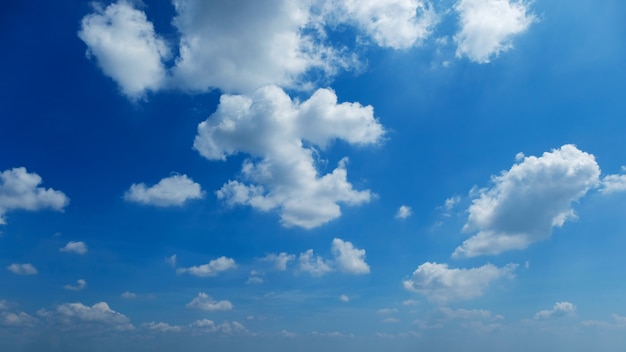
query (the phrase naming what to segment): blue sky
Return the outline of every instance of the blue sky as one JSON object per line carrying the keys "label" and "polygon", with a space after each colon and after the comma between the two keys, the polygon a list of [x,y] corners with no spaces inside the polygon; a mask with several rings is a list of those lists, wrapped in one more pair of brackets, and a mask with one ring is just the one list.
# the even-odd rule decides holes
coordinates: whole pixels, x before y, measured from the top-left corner
{"label": "blue sky", "polygon": [[617,351],[626,343],[625,264],[626,156],[623,152],[626,67],[626,6],[622,1],[486,0],[433,1],[423,0],[204,1],[199,0],[95,2],[18,2],[3,6],[0,21],[2,79],[0,83],[0,287],[0,348],[18,351],[171,351],[238,351],[399,350]]}

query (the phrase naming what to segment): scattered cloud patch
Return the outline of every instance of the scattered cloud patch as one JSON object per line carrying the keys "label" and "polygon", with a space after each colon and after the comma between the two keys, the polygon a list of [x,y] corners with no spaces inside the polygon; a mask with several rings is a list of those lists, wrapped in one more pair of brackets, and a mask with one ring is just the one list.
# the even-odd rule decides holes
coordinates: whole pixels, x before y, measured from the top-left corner
{"label": "scattered cloud patch", "polygon": [[222,272],[229,270],[235,269],[237,266],[234,259],[223,256],[216,259],[212,260],[207,264],[185,268],[177,268],[177,274],[187,273],[191,275],[202,277],[215,276]]}
{"label": "scattered cloud patch", "polygon": [[137,294],[129,291],[126,291],[121,294],[121,296],[122,298],[127,299],[134,299],[138,297]]}
{"label": "scattered cloud patch", "polygon": [[431,34],[433,28],[437,21],[437,17],[429,1],[415,0],[368,0],[364,1],[350,0],[330,1],[335,12],[326,17],[338,19],[348,23],[353,23],[373,39],[376,44],[382,47],[387,47],[395,49],[406,49],[418,45]]}
{"label": "scattered cloud patch", "polygon": [[149,330],[154,331],[161,333],[174,332],[178,332],[182,331],[182,327],[177,325],[172,325],[162,322],[157,322],[159,323],[152,321],[154,322],[145,323],[141,326]]}
{"label": "scattered cloud patch", "polygon": [[342,240],[338,238],[334,238],[332,242],[331,251],[335,257],[335,261],[340,270],[347,273],[356,275],[361,274],[366,274],[370,272],[370,267],[365,261],[366,250],[355,248],[351,242]]}
{"label": "scattered cloud patch", "polygon": [[173,255],[165,258],[165,262],[169,265],[173,267],[176,267],[177,259],[177,255],[175,254]]}
{"label": "scattered cloud patch", "polygon": [[615,174],[611,175],[608,175],[603,178],[601,187],[600,192],[604,194],[609,194],[613,193],[626,191],[626,175],[622,174],[620,175]]}
{"label": "scattered cloud patch", "polygon": [[121,92],[133,100],[143,97],[146,91],[155,91],[160,89],[165,85],[166,71],[164,63],[171,55],[170,50],[165,40],[155,33],[153,24],[148,20],[144,12],[133,8],[130,2],[122,0],[107,6],[104,10],[98,4],[94,7],[96,12],[83,17],[78,37],[87,45],[87,57],[94,57],[105,75],[113,79],[120,86]]}
{"label": "scattered cloud patch", "polygon": [[83,279],[78,279],[76,285],[69,285],[71,284],[64,285],[64,289],[72,291],[79,291],[85,289],[87,286],[87,282]]}
{"label": "scattered cloud patch", "polygon": [[411,216],[412,214],[412,210],[410,206],[409,206],[404,205],[400,206],[395,216],[396,218],[401,219],[405,219]]}
{"label": "scattered cloud patch", "polygon": [[574,315],[576,311],[576,306],[569,302],[564,301],[562,302],[557,302],[552,309],[548,310],[543,310],[536,313],[534,318],[539,320],[544,319],[557,318],[570,316]]}
{"label": "scattered cloud patch", "polygon": [[453,7],[459,13],[460,31],[454,36],[454,40],[457,45],[456,57],[468,57],[472,61],[479,63],[488,63],[493,58],[513,47],[512,38],[526,31],[531,24],[537,21],[537,17],[531,12],[527,1],[521,0],[461,0]]}
{"label": "scattered cloud patch", "polygon": [[208,319],[201,319],[203,320],[198,320],[189,325],[189,327],[194,334],[211,334],[218,333],[226,335],[249,335],[250,333],[244,325],[236,321],[228,322],[228,321],[217,324],[213,321]]}
{"label": "scattered cloud patch", "polygon": [[214,301],[210,296],[203,292],[200,292],[197,297],[186,305],[189,309],[190,308],[208,311],[222,311],[231,310],[233,307],[232,303],[228,300]]}
{"label": "scattered cloud patch", "polygon": [[403,281],[403,285],[407,290],[421,294],[430,300],[441,303],[450,301],[467,300],[482,296],[491,283],[501,278],[512,278],[518,265],[514,264],[509,264],[501,268],[495,266],[491,264],[487,264],[483,266],[469,269],[449,268],[447,264],[442,264],[427,262],[418,267],[413,274],[411,278]]}
{"label": "scattered cloud patch", "polygon": [[312,276],[316,277],[320,277],[328,273],[333,271],[332,264],[319,256],[314,257],[313,253],[313,249],[310,249],[300,254],[299,259],[299,271],[308,273]]}
{"label": "scattered cloud patch", "polygon": [[474,199],[468,210],[469,216],[463,231],[479,231],[476,235],[463,242],[453,253],[453,257],[470,257],[498,254],[509,250],[524,249],[532,243],[550,237],[554,227],[560,227],[569,219],[576,218],[571,205],[599,184],[600,169],[593,155],[584,152],[571,145],[565,145],[539,157],[532,156],[526,157],[506,171],[491,178],[494,185],[490,188],[477,191],[478,197]]}
{"label": "scattered cloud patch", "polygon": [[275,269],[281,271],[286,271],[288,262],[295,260],[295,255],[286,253],[284,252],[278,253],[280,254],[271,253],[262,258],[261,260],[273,263]]}
{"label": "scattered cloud patch", "polygon": [[229,205],[248,205],[262,211],[278,210],[283,226],[296,226],[311,229],[341,216],[340,204],[357,205],[369,202],[372,196],[369,190],[356,191],[347,180],[347,159],[342,159],[337,167],[330,173],[320,176],[315,166],[313,146],[307,147],[305,142],[323,148],[336,139],[341,139],[351,144],[364,145],[379,143],[385,131],[375,118],[371,106],[362,106],[357,103],[337,103],[337,97],[331,89],[319,89],[305,102],[293,101],[282,89],[275,86],[266,86],[249,95],[223,95],[216,112],[199,125],[193,148],[209,160],[225,160],[228,156],[240,153],[247,154],[254,158],[244,162],[241,174],[242,179],[250,184],[234,180],[229,181],[217,192],[217,196]]}
{"label": "scattered cloud patch", "polygon": [[7,270],[8,270],[14,274],[19,275],[34,275],[38,273],[37,269],[31,264],[29,263],[12,263],[11,265],[7,266]]}
{"label": "scattered cloud patch", "polygon": [[129,319],[124,315],[111,309],[106,302],[100,302],[91,306],[87,306],[79,302],[75,303],[67,303],[57,306],[55,310],[50,311],[42,309],[36,313],[41,317],[46,318],[57,324],[72,325],[79,327],[91,326],[110,327],[116,330],[133,330],[134,328]]}
{"label": "scattered cloud patch", "polygon": [[69,241],[65,246],[59,249],[60,252],[71,253],[82,255],[86,254],[88,252],[88,248],[86,244],[84,242],[80,241]]}
{"label": "scattered cloud patch", "polygon": [[339,300],[346,303],[350,301],[350,297],[344,294],[343,294],[339,296]]}
{"label": "scattered cloud patch", "polygon": [[155,185],[148,187],[143,183],[131,185],[130,189],[124,195],[125,200],[146,205],[151,205],[160,207],[181,206],[189,200],[201,199],[205,196],[200,185],[185,175],[175,175],[161,180]]}
{"label": "scattered cloud patch", "polygon": [[0,225],[6,224],[5,215],[8,211],[19,210],[35,211],[43,209],[50,209],[58,211],[62,211],[69,203],[69,198],[62,192],[49,188],[38,187],[42,183],[42,179],[37,173],[29,173],[24,167],[20,167],[0,172]]}

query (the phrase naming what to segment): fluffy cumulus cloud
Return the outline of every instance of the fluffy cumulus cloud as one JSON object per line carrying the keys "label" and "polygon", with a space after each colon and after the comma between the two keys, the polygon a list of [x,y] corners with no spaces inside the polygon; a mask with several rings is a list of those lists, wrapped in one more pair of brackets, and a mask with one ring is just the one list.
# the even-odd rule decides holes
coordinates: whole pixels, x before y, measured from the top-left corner
{"label": "fluffy cumulus cloud", "polygon": [[227,335],[246,335],[251,334],[244,325],[236,321],[229,322],[227,321],[217,324],[213,321],[208,319],[201,319],[203,320],[198,320],[192,323],[189,327],[193,333],[198,334],[212,334],[217,333]]}
{"label": "fluffy cumulus cloud", "polygon": [[244,162],[241,178],[249,184],[231,180],[217,192],[217,197],[232,205],[248,205],[263,211],[278,209],[283,225],[311,228],[321,225],[341,215],[339,203],[358,205],[369,201],[372,196],[369,191],[356,191],[347,180],[346,160],[342,160],[332,172],[322,176],[318,174],[315,163],[313,145],[323,148],[337,138],[352,144],[363,145],[378,143],[385,132],[374,116],[372,107],[353,103],[337,103],[337,97],[333,91],[326,89],[317,90],[309,99],[301,103],[293,100],[281,89],[275,86],[269,86],[258,90],[250,96],[238,95],[223,95],[216,112],[199,125],[194,147],[203,156],[212,160],[224,160],[230,155],[241,153],[247,154],[255,159]]}
{"label": "fluffy cumulus cloud", "polygon": [[396,218],[401,219],[405,219],[411,216],[412,214],[412,210],[410,206],[409,206],[404,205],[400,206],[395,216]]}
{"label": "fluffy cumulus cloud", "polygon": [[605,194],[609,194],[613,193],[626,191],[626,175],[622,174],[618,175],[619,174],[609,175],[605,176],[602,180],[602,187],[600,191]]}
{"label": "fluffy cumulus cloud", "polygon": [[84,289],[87,287],[87,283],[86,280],[82,279],[78,279],[76,285],[69,285],[71,284],[64,285],[64,289],[72,291],[79,291]]}
{"label": "fluffy cumulus cloud", "polygon": [[299,270],[302,272],[306,272],[315,277],[320,277],[328,273],[333,271],[332,263],[326,260],[319,256],[314,256],[313,249],[309,249],[299,255]]}
{"label": "fluffy cumulus cloud", "polygon": [[176,206],[182,206],[187,200],[200,199],[204,197],[204,193],[199,184],[183,174],[184,175],[176,175],[162,179],[155,185],[148,187],[143,183],[131,185],[130,189],[126,192],[124,196],[127,201],[148,205],[152,205],[161,207]]}
{"label": "fluffy cumulus cloud", "polygon": [[149,330],[154,331],[161,333],[174,332],[178,332],[182,331],[182,327],[178,325],[171,325],[167,323],[161,322],[157,322],[159,323],[152,321],[154,322],[145,323],[141,326]]}
{"label": "fluffy cumulus cloud", "polygon": [[532,14],[526,1],[522,0],[461,0],[454,6],[459,15],[460,31],[453,37],[457,46],[456,57],[467,56],[470,60],[480,63],[487,63],[493,57],[513,47],[511,41],[514,36],[524,32],[531,24],[537,20],[536,16]]}
{"label": "fluffy cumulus cloud", "polygon": [[494,184],[491,188],[480,190],[468,210],[469,215],[464,231],[477,231],[477,234],[463,242],[454,252],[453,257],[470,257],[491,254],[498,254],[507,250],[524,249],[531,243],[550,237],[553,227],[561,227],[566,220],[576,217],[571,205],[599,183],[600,169],[593,155],[584,152],[571,145],[566,145],[538,157],[532,156],[526,157],[508,170],[492,178]]}
{"label": "fluffy cumulus cloud", "polygon": [[274,268],[277,270],[283,271],[287,269],[287,265],[289,261],[295,260],[295,255],[286,253],[284,252],[278,253],[280,254],[271,253],[262,258],[261,260],[273,263]]}
{"label": "fluffy cumulus cloud", "polygon": [[405,49],[418,44],[431,34],[432,28],[437,23],[437,17],[429,1],[417,0],[334,0],[326,3],[326,8],[329,13],[329,17],[343,22],[354,23],[380,46],[398,49]]}
{"label": "fluffy cumulus cloud", "polygon": [[136,9],[129,2],[122,0],[108,6],[104,9],[99,6],[95,6],[96,12],[84,17],[81,22],[81,26],[78,36],[88,46],[87,55],[95,58],[102,71],[118,83],[123,94],[134,99],[142,97],[147,90],[155,91],[163,87],[166,76],[164,61],[171,56],[166,41],[155,33],[153,25],[147,18],[144,12]]}
{"label": "fluffy cumulus cloud", "polygon": [[88,248],[86,244],[84,242],[80,241],[69,241],[65,246],[59,249],[60,252],[71,253],[82,255],[86,254],[88,252]]}
{"label": "fluffy cumulus cloud", "polygon": [[126,316],[111,309],[106,302],[100,302],[90,306],[79,303],[67,303],[57,306],[55,310],[50,311],[42,309],[37,312],[39,316],[47,319],[56,324],[60,323],[66,325],[73,325],[79,327],[92,326],[109,327],[118,330],[132,330],[134,327]]}
{"label": "fluffy cumulus cloud", "polygon": [[501,278],[512,278],[517,267],[517,264],[509,264],[504,267],[499,268],[491,264],[487,264],[483,266],[469,269],[449,268],[447,264],[443,264],[427,262],[418,267],[410,278],[403,282],[405,289],[422,294],[427,298],[433,301],[442,302],[472,299],[481,296],[492,282]]}
{"label": "fluffy cumulus cloud", "polygon": [[570,302],[564,301],[562,302],[557,302],[552,309],[548,310],[544,310],[540,311],[535,314],[535,319],[546,319],[564,317],[570,316],[576,313],[576,306]]}
{"label": "fluffy cumulus cloud", "polygon": [[47,189],[39,186],[42,182],[42,178],[36,173],[29,173],[24,167],[20,167],[4,171],[0,173],[0,225],[5,224],[5,213],[14,210],[19,210],[36,211],[42,209],[50,209],[60,211],[64,209],[69,203],[69,198],[63,193],[50,188]]}
{"label": "fluffy cumulus cloud", "polygon": [[198,266],[194,266],[186,268],[178,268],[176,273],[180,274],[187,273],[196,276],[202,277],[215,276],[224,271],[231,270],[237,267],[236,263],[234,259],[223,256],[216,259],[210,261],[209,263]]}
{"label": "fluffy cumulus cloud", "polygon": [[230,310],[234,307],[231,302],[227,300],[215,301],[210,296],[203,292],[200,292],[192,301],[187,304],[187,307],[190,308],[208,311],[223,311]]}
{"label": "fluffy cumulus cloud", "polygon": [[261,2],[254,0],[241,0],[222,2],[191,0],[174,0],[177,14],[173,21],[181,35],[179,48],[180,54],[172,71],[175,83],[183,89],[202,90],[215,87],[227,92],[246,93],[265,85],[275,84],[285,87],[299,85],[301,76],[310,70],[319,70],[330,76],[340,67],[349,67],[351,60],[345,58],[335,49],[324,45],[315,31],[305,31],[309,27],[313,27],[310,10],[311,2],[300,0],[270,0]]}
{"label": "fluffy cumulus cloud", "polygon": [[313,249],[309,249],[299,255],[299,262],[298,271],[305,272],[315,277],[320,277],[337,269],[347,274],[355,275],[368,274],[370,271],[370,267],[365,261],[366,250],[355,248],[351,242],[342,240],[338,238],[334,238],[331,244],[331,251],[333,255],[333,259],[325,259],[320,256],[314,255]]}
{"label": "fluffy cumulus cloud", "polygon": [[333,238],[331,250],[334,256],[337,265],[341,271],[352,274],[366,274],[370,272],[370,267],[365,261],[366,250],[355,248],[351,242],[345,241],[338,238]]}
{"label": "fluffy cumulus cloud", "polygon": [[30,263],[13,263],[8,266],[7,267],[7,271],[8,270],[14,274],[19,275],[34,275],[38,273],[37,269]]}

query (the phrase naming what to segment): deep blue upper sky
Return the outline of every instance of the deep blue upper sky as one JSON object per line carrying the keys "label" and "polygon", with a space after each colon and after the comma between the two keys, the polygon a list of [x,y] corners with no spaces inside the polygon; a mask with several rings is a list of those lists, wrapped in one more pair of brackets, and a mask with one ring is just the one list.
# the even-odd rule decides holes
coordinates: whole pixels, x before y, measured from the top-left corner
{"label": "deep blue upper sky", "polygon": [[621,351],[626,327],[624,264],[626,189],[624,138],[626,134],[626,26],[623,21],[626,5],[619,1],[490,0],[266,1],[124,1],[114,2],[15,2],[0,10],[1,67],[0,98],[0,283],[0,349],[22,351],[169,351],[173,349],[231,351],[400,350]]}

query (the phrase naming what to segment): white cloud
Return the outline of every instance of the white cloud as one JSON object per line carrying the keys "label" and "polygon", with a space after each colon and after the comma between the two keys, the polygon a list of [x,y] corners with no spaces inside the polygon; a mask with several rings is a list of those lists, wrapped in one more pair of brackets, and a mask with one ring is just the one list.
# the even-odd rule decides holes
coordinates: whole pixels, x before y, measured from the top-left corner
{"label": "white cloud", "polygon": [[385,132],[374,116],[372,106],[364,107],[357,103],[338,103],[334,92],[327,89],[319,89],[305,102],[294,101],[281,89],[275,86],[268,86],[258,90],[249,96],[237,95],[223,95],[216,112],[199,125],[194,147],[202,155],[211,160],[225,160],[228,156],[238,153],[248,154],[259,161],[247,160],[242,167],[242,179],[252,182],[248,185],[238,181],[229,181],[217,193],[218,198],[225,200],[228,205],[249,205],[264,212],[278,208],[283,225],[310,228],[319,226],[342,215],[339,203],[356,205],[368,202],[372,196],[369,191],[355,191],[347,180],[346,158],[332,172],[320,177],[315,166],[313,147],[307,147],[305,141],[323,148],[337,138],[352,144],[363,145],[378,143]]}
{"label": "white cloud", "polygon": [[600,170],[593,155],[581,151],[572,145],[565,145],[558,149],[545,153],[540,157],[531,156],[524,159],[499,175],[492,178],[494,184],[492,188],[478,191],[478,198],[474,199],[468,210],[469,214],[468,220],[464,227],[464,231],[479,231],[476,235],[463,242],[454,252],[453,257],[471,257],[492,254],[498,254],[505,251],[525,248],[532,243],[550,237],[553,227],[561,227],[567,219],[576,217],[571,205],[583,196],[592,188],[598,185]]}
{"label": "white cloud", "polygon": [[81,279],[77,280],[77,285],[75,286],[67,284],[68,285],[64,285],[64,289],[74,291],[79,291],[84,289],[87,285],[86,281],[84,279]]}
{"label": "white cloud", "polygon": [[369,36],[380,46],[396,49],[406,49],[419,44],[431,34],[432,28],[437,23],[437,17],[429,1],[415,0],[340,0],[327,2],[331,6],[327,10],[330,16],[346,22],[353,22]]}
{"label": "white cloud", "polygon": [[137,298],[137,294],[129,291],[126,291],[121,294],[121,296],[122,298],[127,299],[133,299]]}
{"label": "white cloud", "polygon": [[403,281],[403,285],[407,290],[419,293],[425,296],[432,301],[442,302],[458,300],[467,300],[481,296],[490,284],[496,280],[505,277],[511,278],[517,267],[517,264],[509,264],[504,267],[499,268],[491,264],[487,264],[480,267],[468,269],[449,268],[447,264],[442,264],[427,262],[418,267],[411,278]]}
{"label": "white cloud", "polygon": [[411,216],[412,214],[412,210],[410,206],[409,206],[404,205],[400,206],[397,212],[395,217],[399,219],[405,219]]}
{"label": "white cloud", "polygon": [[618,192],[626,191],[626,175],[622,174],[620,175],[614,174],[612,175],[608,175],[603,178],[602,183],[602,187],[600,190],[602,193],[607,194]]}
{"label": "white cloud", "polygon": [[460,196],[453,196],[455,197],[447,198],[444,204],[444,208],[449,211],[450,210],[451,210],[459,203],[461,199]]}
{"label": "white cloud", "polygon": [[176,267],[177,259],[177,255],[175,254],[173,255],[165,258],[165,262],[171,266],[174,267]]}
{"label": "white cloud", "polygon": [[37,173],[28,173],[25,167],[21,167],[3,171],[0,174],[0,225],[5,224],[4,214],[13,210],[20,210],[35,211],[48,208],[54,210],[61,211],[69,204],[69,200],[64,193],[50,188],[46,189],[38,186],[42,183],[42,179]]}
{"label": "white cloud", "polygon": [[125,193],[124,198],[128,201],[135,202],[148,205],[152,205],[161,207],[176,206],[182,206],[186,201],[196,199],[201,199],[205,196],[200,185],[184,175],[175,175],[161,180],[154,186],[148,187],[143,183],[131,185],[130,189]]}
{"label": "white cloud", "polygon": [[246,282],[246,284],[262,284],[263,282],[263,278],[259,277],[260,276],[255,276],[255,274],[251,274],[251,275]]}
{"label": "white cloud", "polygon": [[228,322],[228,321],[217,324],[213,321],[208,319],[201,319],[203,320],[198,320],[189,325],[189,326],[195,334],[201,333],[220,333],[230,335],[250,334],[250,332],[246,329],[244,325],[236,321]]}
{"label": "white cloud", "polygon": [[351,274],[366,274],[370,272],[370,267],[365,261],[366,250],[355,248],[351,242],[345,241],[335,237],[332,242],[331,250],[335,258],[337,265],[341,271]]}
{"label": "white cloud", "polygon": [[179,51],[180,55],[172,72],[174,83],[183,89],[201,91],[216,87],[223,91],[241,93],[250,92],[262,86],[273,84],[285,87],[296,87],[304,83],[300,82],[302,75],[311,70],[321,71],[326,75],[331,75],[340,68],[348,68],[353,61],[348,57],[342,57],[339,51],[322,44],[320,35],[315,30],[303,31],[308,27],[312,29],[313,25],[310,10],[311,2],[301,0],[269,0],[261,2],[254,0],[243,0],[224,2],[210,2],[198,0],[174,0],[177,14],[173,22],[181,34]]}
{"label": "white cloud", "polygon": [[90,307],[78,302],[76,303],[67,303],[57,306],[54,311],[48,311],[43,309],[38,311],[37,314],[42,317],[48,318],[58,323],[69,325],[85,326],[83,324],[95,324],[109,326],[117,330],[132,330],[134,327],[126,316],[111,309],[106,302],[100,302],[95,304]]}
{"label": "white cloud", "polygon": [[17,275],[34,275],[38,273],[37,269],[31,264],[29,263],[22,263],[24,264],[16,263],[12,263],[11,265],[7,266],[7,270]]}
{"label": "white cloud", "polygon": [[150,330],[155,331],[162,333],[171,332],[180,332],[182,329],[182,327],[177,325],[170,325],[166,323],[162,322],[157,322],[159,323],[152,321],[154,322],[146,323],[142,324],[142,326]]}
{"label": "white cloud", "polygon": [[339,296],[339,300],[343,302],[347,302],[346,303],[350,301],[350,297],[344,294],[343,294]]}
{"label": "white cloud", "polygon": [[470,60],[480,63],[486,63],[499,54],[512,48],[512,38],[516,35],[523,33],[538,18],[530,12],[528,3],[523,0],[460,0],[454,7],[459,14],[460,30],[454,37],[454,41],[458,45],[456,53],[457,57],[467,56]]}
{"label": "white cloud", "polygon": [[205,264],[198,266],[194,266],[187,268],[177,268],[177,274],[188,273],[192,275],[201,277],[214,276],[218,275],[221,272],[229,270],[236,268],[236,264],[233,259],[223,256],[216,259],[212,260],[207,264]]}
{"label": "white cloud", "polygon": [[0,326],[8,326],[12,327],[21,326],[33,326],[37,321],[37,319],[24,312],[12,313],[14,312],[0,312]]}
{"label": "white cloud", "polygon": [[315,277],[320,277],[328,273],[334,271],[330,263],[319,256],[313,257],[313,251],[314,250],[310,249],[305,252],[301,253],[299,257],[299,271],[306,272]]}
{"label": "white cloud", "polygon": [[398,312],[398,309],[394,308],[381,308],[383,309],[378,309],[377,313],[381,315],[385,315],[394,314]]}
{"label": "white cloud", "polygon": [[65,246],[59,249],[60,252],[73,253],[80,254],[78,255],[83,255],[87,253],[88,252],[88,248],[86,244],[84,242],[80,241],[69,241]]}
{"label": "white cloud", "polygon": [[557,302],[552,309],[548,310],[544,310],[540,311],[535,314],[535,319],[545,319],[563,317],[570,316],[574,314],[576,310],[576,306],[569,302],[564,301],[562,302]]}
{"label": "white cloud", "polygon": [[232,310],[233,306],[230,301],[227,300],[215,301],[209,296],[205,292],[200,292],[197,297],[190,302],[186,305],[189,308],[210,311],[221,311]]}
{"label": "white cloud", "polygon": [[286,270],[288,262],[294,260],[296,256],[292,254],[288,254],[284,252],[280,252],[282,253],[276,254],[272,253],[267,255],[263,258],[261,260],[270,262],[274,263],[275,270],[276,269],[282,271]]}
{"label": "white cloud", "polygon": [[170,57],[170,51],[165,40],[156,34],[152,23],[147,20],[145,13],[136,9],[128,2],[121,0],[103,9],[98,6],[95,7],[96,12],[84,17],[81,22],[81,28],[77,35],[88,47],[87,54],[96,58],[98,64],[104,73],[118,83],[123,93],[132,99],[141,98],[147,90],[155,91],[163,87],[167,74],[163,62]]}

